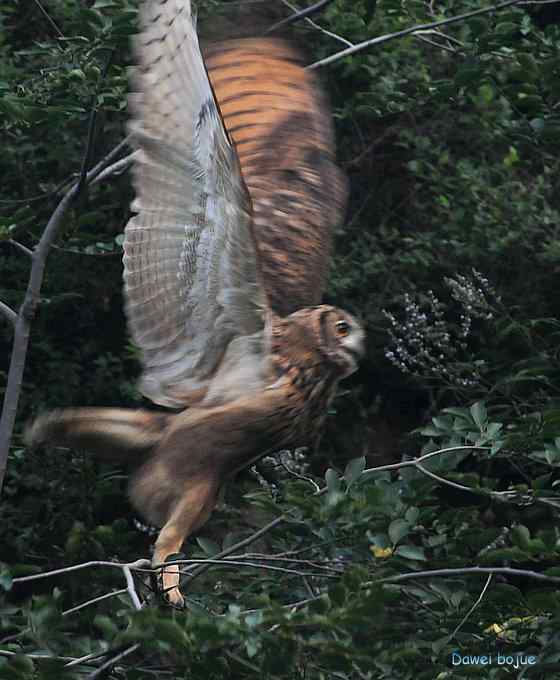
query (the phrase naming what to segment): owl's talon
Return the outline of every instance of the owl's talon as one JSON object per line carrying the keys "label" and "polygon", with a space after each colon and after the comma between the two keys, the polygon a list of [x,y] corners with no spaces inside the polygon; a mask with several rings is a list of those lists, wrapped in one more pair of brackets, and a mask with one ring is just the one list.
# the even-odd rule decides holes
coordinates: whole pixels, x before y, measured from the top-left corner
{"label": "owl's talon", "polygon": [[162,595],[163,599],[171,606],[178,609],[183,609],[185,606],[185,601],[179,587],[180,576],[178,566],[163,567],[158,574],[157,581],[158,589]]}

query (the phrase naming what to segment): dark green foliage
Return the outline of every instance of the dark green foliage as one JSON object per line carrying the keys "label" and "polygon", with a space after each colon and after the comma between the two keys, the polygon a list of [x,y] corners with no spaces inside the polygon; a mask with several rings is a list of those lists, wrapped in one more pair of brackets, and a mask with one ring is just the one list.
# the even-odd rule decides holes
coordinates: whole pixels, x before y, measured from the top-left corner
{"label": "dark green foliage", "polygon": [[[92,187],[71,210],[50,260],[32,340],[2,503],[0,531],[0,678],[23,680],[87,677],[109,659],[117,659],[103,677],[136,680],[158,677],[330,679],[518,677],[497,655],[518,656],[528,678],[553,678],[560,674],[560,602],[557,583],[509,573],[477,573],[395,580],[418,571],[480,567],[514,568],[558,577],[559,541],[556,503],[560,464],[559,273],[560,27],[549,6],[524,6],[478,17],[362,51],[321,70],[335,115],[340,162],[351,179],[351,195],[346,225],[336,234],[328,300],[359,313],[368,329],[368,360],[334,405],[320,453],[300,478],[285,478],[278,493],[253,484],[228,490],[228,503],[184,550],[187,558],[211,558],[281,514],[286,521],[235,553],[237,565],[224,563],[186,581],[187,613],[159,606],[148,577],[135,573],[137,594],[149,604],[136,612],[126,591],[64,616],[75,605],[127,587],[121,569],[102,566],[21,583],[17,578],[90,560],[125,561],[149,556],[150,538],[136,528],[126,497],[126,474],[75,451],[25,451],[20,434],[25,420],[43,409],[73,405],[135,405],[141,401],[134,387],[138,366],[122,317],[120,243],[132,193],[126,173]],[[92,106],[98,110],[90,167],[125,136],[128,36],[135,30],[136,2],[125,0],[54,0],[44,5],[49,21],[32,1],[0,7],[0,176],[0,299],[17,310],[25,291],[30,262],[10,242],[10,238],[32,249],[69,181],[81,171]],[[335,0],[314,20],[352,43],[480,8],[474,0],[444,3]],[[319,60],[345,45],[302,23],[293,31],[306,45],[310,61]],[[226,2],[207,2],[200,7],[200,25],[211,34],[221,30],[215,14]],[[393,471],[367,472],[367,468],[450,448],[455,449]],[[9,326],[0,319],[0,379],[7,375],[11,339]],[[452,665],[453,654],[494,656],[491,665]],[[100,655],[73,667],[65,664],[90,653]]]}

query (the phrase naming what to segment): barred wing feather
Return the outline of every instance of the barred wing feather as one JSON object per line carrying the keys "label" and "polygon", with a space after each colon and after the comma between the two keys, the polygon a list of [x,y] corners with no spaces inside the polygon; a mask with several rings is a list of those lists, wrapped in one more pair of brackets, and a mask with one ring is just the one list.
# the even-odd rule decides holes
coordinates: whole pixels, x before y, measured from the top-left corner
{"label": "barred wing feather", "polygon": [[[134,172],[136,198],[132,207],[134,213],[125,230],[124,267],[126,310],[132,337],[141,350],[144,370],[140,386],[142,393],[157,404],[180,408],[193,400],[192,394],[204,394],[230,346],[234,346],[234,355],[258,382],[265,353],[262,341],[267,300],[259,280],[256,247],[252,232],[251,202],[240,171],[238,159],[226,133],[205,71],[188,0],[153,0],[142,5],[140,12],[142,30],[135,43],[138,65],[132,72],[133,93],[130,98],[132,117],[130,128],[139,153]],[[246,389],[248,376],[239,374],[239,384],[229,386],[231,394]]]}

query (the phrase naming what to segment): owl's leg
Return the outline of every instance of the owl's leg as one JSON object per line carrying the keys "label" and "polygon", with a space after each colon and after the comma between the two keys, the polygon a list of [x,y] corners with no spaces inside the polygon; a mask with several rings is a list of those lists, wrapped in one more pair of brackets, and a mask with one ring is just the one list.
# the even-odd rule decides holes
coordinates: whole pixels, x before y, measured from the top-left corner
{"label": "owl's leg", "polygon": [[[217,480],[212,477],[208,477],[197,480],[190,480],[184,494],[174,507],[170,517],[160,532],[156,543],[152,562],[155,566],[163,564],[168,556],[180,551],[182,544],[188,536],[199,528],[206,522],[215,506],[217,492],[219,486]],[[162,569],[162,589],[167,599],[173,606],[184,607],[184,600],[178,586],[180,581],[179,568],[176,564]]]}

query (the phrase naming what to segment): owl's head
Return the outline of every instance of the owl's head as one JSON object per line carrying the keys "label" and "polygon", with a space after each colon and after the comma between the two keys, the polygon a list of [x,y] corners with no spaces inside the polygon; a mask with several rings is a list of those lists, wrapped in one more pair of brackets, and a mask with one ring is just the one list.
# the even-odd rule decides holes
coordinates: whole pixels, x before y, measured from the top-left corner
{"label": "owl's head", "polygon": [[363,356],[365,352],[364,342],[365,334],[360,324],[352,315],[345,311],[329,305],[322,305],[300,310],[287,317],[292,323],[296,322],[298,326],[303,327],[312,341],[315,348],[337,374],[339,378],[344,378],[357,370],[359,361]]}
{"label": "owl's head", "polygon": [[335,364],[341,373],[341,377],[345,377],[357,371],[359,361],[365,355],[365,333],[358,321],[349,313],[338,308],[326,305],[321,305],[315,309],[318,315],[320,339],[320,349],[327,359]]}

